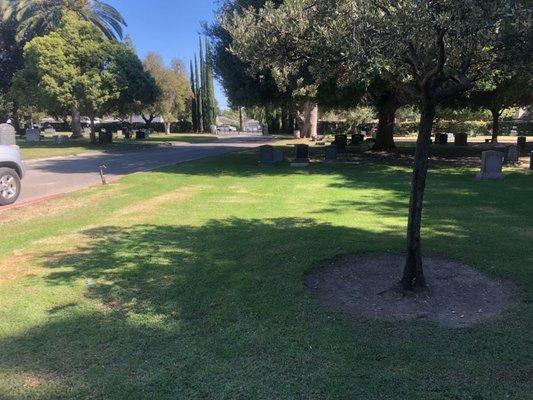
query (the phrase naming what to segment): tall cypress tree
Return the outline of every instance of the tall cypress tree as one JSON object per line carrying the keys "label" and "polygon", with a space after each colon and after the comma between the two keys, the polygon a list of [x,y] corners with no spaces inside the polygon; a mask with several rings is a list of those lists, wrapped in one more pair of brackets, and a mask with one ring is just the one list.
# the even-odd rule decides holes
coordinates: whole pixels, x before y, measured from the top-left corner
{"label": "tall cypress tree", "polygon": [[206,53],[205,58],[205,76],[206,96],[207,110],[206,115],[209,125],[216,125],[216,106],[214,90],[214,76],[213,59],[209,42],[206,39],[205,48]]}
{"label": "tall cypress tree", "polygon": [[199,75],[197,57],[195,53],[195,64],[196,86],[196,92],[197,114],[197,125],[200,132],[204,132],[203,115],[203,108],[202,87],[202,83],[200,79],[200,73]]}
{"label": "tall cypress tree", "polygon": [[210,125],[208,116],[209,112],[208,96],[207,89],[206,64],[204,54],[204,49],[201,36],[199,39],[199,45],[200,63],[201,85],[200,89],[202,101],[202,110],[203,108],[202,118],[203,130],[206,131],[208,130]]}
{"label": "tall cypress tree", "polygon": [[191,117],[192,121],[193,131],[198,132],[197,110],[196,97],[196,85],[192,59],[190,62],[190,80],[191,88],[193,95],[191,102]]}

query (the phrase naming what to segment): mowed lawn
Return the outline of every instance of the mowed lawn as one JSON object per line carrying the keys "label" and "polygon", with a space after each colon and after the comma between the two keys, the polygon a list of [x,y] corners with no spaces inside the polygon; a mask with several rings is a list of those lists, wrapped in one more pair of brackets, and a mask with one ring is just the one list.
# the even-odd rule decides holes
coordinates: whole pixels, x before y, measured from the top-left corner
{"label": "mowed lawn", "polygon": [[516,291],[508,308],[494,321],[466,329],[449,329],[425,322],[394,322],[350,317],[325,307],[308,295],[303,284],[305,274],[325,259],[352,252],[403,252],[410,176],[410,162],[356,156],[347,164],[314,164],[307,170],[295,170],[286,165],[270,168],[257,166],[258,155],[252,151],[183,164],[157,171],[133,175],[111,185],[79,192],[52,202],[0,213],[0,399],[457,399],[532,399],[533,176],[524,170],[508,169],[505,181],[478,182],[473,179],[478,168],[449,163],[434,164],[429,177],[423,231],[424,254],[467,263],[491,276],[513,282]]}
{"label": "mowed lawn", "polygon": [[[160,145],[167,143],[204,143],[215,142],[218,140],[217,136],[208,134],[188,133],[174,133],[167,135],[160,133],[155,133],[145,140],[124,139],[121,134],[116,138],[112,144],[91,144],[87,136],[82,139],[72,140],[67,143],[59,145],[53,142],[52,134],[44,134],[44,139],[39,142],[26,142],[26,139],[17,138],[17,143],[21,149],[21,156],[26,160],[52,157],[69,156],[101,151],[120,151],[129,150],[133,151],[142,149],[148,147]],[[57,134],[70,136],[71,132],[61,132]]]}

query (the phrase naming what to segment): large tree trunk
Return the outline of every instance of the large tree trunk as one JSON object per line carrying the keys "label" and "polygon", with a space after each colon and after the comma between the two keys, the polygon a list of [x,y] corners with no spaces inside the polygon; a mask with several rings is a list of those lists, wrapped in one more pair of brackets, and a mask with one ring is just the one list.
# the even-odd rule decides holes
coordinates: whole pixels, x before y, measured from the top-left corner
{"label": "large tree trunk", "polygon": [[397,108],[396,99],[392,98],[388,98],[387,100],[377,104],[378,116],[379,122],[374,146],[372,150],[391,151],[396,148],[394,140],[394,125]]}
{"label": "large tree trunk", "polygon": [[12,114],[13,112],[12,119],[12,124],[18,134],[24,134],[24,131],[21,129],[19,115],[19,104],[17,101],[13,101],[12,106]]}
{"label": "large tree trunk", "polygon": [[410,201],[407,234],[407,256],[402,278],[401,282],[402,286],[405,290],[411,290],[425,286],[425,280],[423,270],[421,248],[421,227],[423,200],[426,183],[429,156],[431,145],[431,135],[436,107],[431,100],[426,100],[422,110],[416,149],[411,187],[411,197]]}
{"label": "large tree trunk", "polygon": [[281,130],[283,133],[287,133],[288,131],[288,115],[287,110],[285,106],[284,105],[281,109]]}
{"label": "large tree trunk", "polygon": [[304,102],[300,111],[298,114],[298,123],[300,131],[302,137],[312,138],[317,136],[318,116],[318,104],[307,100],[306,102]]}
{"label": "large tree trunk", "polygon": [[81,138],[84,136],[82,134],[81,121],[80,111],[78,109],[74,108],[72,110],[72,120],[71,124],[72,132],[71,138],[76,139]]}
{"label": "large tree trunk", "polygon": [[151,129],[151,126],[153,119],[156,117],[152,114],[150,114],[149,117],[145,117],[145,116],[141,114],[141,116],[145,122],[146,129],[149,130]]}
{"label": "large tree trunk", "polygon": [[300,131],[300,137],[306,137],[308,132],[309,131],[307,114],[306,109],[307,107],[304,105],[297,115],[297,119],[298,127]]}
{"label": "large tree trunk", "polygon": [[310,103],[309,106],[309,135],[312,139],[316,139],[318,135],[318,104],[316,103]]}
{"label": "large tree trunk", "polygon": [[90,120],[90,140],[91,144],[97,144],[96,134],[95,129],[94,117],[91,117]]}
{"label": "large tree trunk", "polygon": [[288,117],[287,128],[287,133],[290,133],[288,134],[293,135],[295,130],[295,117],[293,113],[291,112]]}
{"label": "large tree trunk", "polygon": [[497,143],[498,141],[499,130],[499,126],[500,110],[498,109],[491,109],[492,117],[492,143]]}
{"label": "large tree trunk", "polygon": [[165,135],[169,135],[170,133],[171,123],[169,122],[164,122],[165,134]]}
{"label": "large tree trunk", "polygon": [[243,130],[243,107],[239,106],[239,131],[242,132]]}

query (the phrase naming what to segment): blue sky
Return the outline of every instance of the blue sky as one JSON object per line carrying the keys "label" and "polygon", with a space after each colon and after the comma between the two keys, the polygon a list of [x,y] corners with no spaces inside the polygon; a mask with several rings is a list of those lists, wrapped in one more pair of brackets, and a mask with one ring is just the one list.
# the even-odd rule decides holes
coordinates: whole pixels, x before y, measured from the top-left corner
{"label": "blue sky", "polygon": [[[107,2],[119,10],[128,24],[126,31],[132,38],[137,52],[142,59],[148,51],[154,51],[160,53],[168,63],[174,57],[181,59],[188,68],[189,62],[198,48],[198,35],[201,30],[201,22],[213,20],[218,1],[214,0],[153,0],[146,2],[127,0],[107,0]],[[216,96],[220,107],[224,108],[228,105],[220,85],[216,82]]]}

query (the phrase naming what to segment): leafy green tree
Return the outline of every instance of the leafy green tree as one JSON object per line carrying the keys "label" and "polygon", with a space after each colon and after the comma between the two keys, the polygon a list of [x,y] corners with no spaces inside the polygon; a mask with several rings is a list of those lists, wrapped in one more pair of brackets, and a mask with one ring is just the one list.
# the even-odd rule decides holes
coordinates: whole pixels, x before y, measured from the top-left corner
{"label": "leafy green tree", "polygon": [[315,27],[316,15],[323,11],[319,5],[307,9],[304,2],[289,1],[279,6],[273,3],[268,2],[260,9],[250,7],[242,11],[231,14],[225,14],[220,17],[220,25],[232,36],[232,44],[230,50],[246,64],[249,74],[255,76],[267,70],[274,80],[280,92],[287,93],[293,103],[297,105],[299,112],[298,116],[300,128],[304,136],[316,136],[317,132],[318,112],[318,89],[321,82],[313,68],[316,64],[310,61],[318,58],[329,59],[329,54],[325,48],[320,54],[312,52],[316,48],[313,43],[317,36]]}
{"label": "leafy green tree", "polygon": [[145,109],[155,104],[162,94],[161,90],[151,73],[145,69],[141,61],[129,45],[120,45],[115,47],[113,69],[116,79],[117,86],[119,89],[119,95],[110,105],[109,112],[114,112],[118,117],[125,118],[132,114],[139,114]]}
{"label": "leafy green tree", "polygon": [[192,59],[190,62],[190,83],[192,92],[191,105],[191,116],[193,131],[197,133],[199,129],[198,124],[197,108],[196,97],[196,85],[194,69]]}
{"label": "leafy green tree", "polygon": [[[253,108],[258,107],[281,108],[283,131],[292,130],[294,126],[295,109],[291,96],[287,93],[281,91],[268,70],[259,71],[254,73],[250,70],[249,65],[229,50],[233,43],[232,35],[219,23],[224,19],[230,17],[235,13],[239,14],[250,7],[257,11],[265,5],[266,0],[229,0],[223,3],[218,13],[219,19],[206,29],[213,45],[213,52],[214,72],[220,80],[231,107],[236,108],[240,107]],[[284,0],[276,0],[271,3],[279,6]]]}
{"label": "leafy green tree", "polygon": [[157,85],[161,91],[161,95],[156,102],[144,108],[141,115],[149,128],[155,116],[160,116],[164,119],[165,133],[169,135],[171,123],[179,119],[185,119],[188,115],[188,110],[187,105],[192,97],[190,85],[184,68],[182,64],[179,60],[172,60],[172,65],[170,68],[166,66],[162,58],[159,54],[152,52],[147,55],[143,62],[145,68],[154,78]]}
{"label": "leafy green tree", "polygon": [[196,109],[197,121],[197,128],[199,132],[203,132],[204,130],[203,102],[202,85],[201,76],[199,72],[197,59],[196,54],[194,60],[195,65],[196,85],[195,84],[196,90],[196,95],[195,95],[197,110]]}
{"label": "leafy green tree", "polygon": [[[2,75],[10,83],[14,73],[23,68],[22,51],[24,44],[37,36],[41,36],[58,27],[65,13],[73,12],[81,19],[89,22],[109,38],[115,39],[122,38],[122,29],[126,24],[123,18],[115,8],[101,1],[85,0],[3,0],[2,20],[8,24],[9,30],[9,43],[16,42],[8,47],[7,57],[0,58],[0,69],[8,69],[8,73]],[[73,137],[81,137],[80,111],[75,108],[72,112],[72,121]],[[13,103],[13,115],[17,117],[18,103],[15,99]]]}
{"label": "leafy green tree", "polygon": [[472,89],[480,79],[492,76],[493,72],[511,63],[509,41],[501,28],[510,21],[521,28],[512,30],[521,44],[524,37],[530,34],[530,9],[516,5],[510,6],[508,0],[489,0],[482,2],[471,0],[327,0],[319,2],[312,0],[285,0],[279,8],[269,3],[259,10],[251,9],[223,16],[220,24],[231,34],[233,40],[231,50],[255,72],[269,70],[280,88],[287,88],[294,98],[317,99],[320,84],[332,76],[370,87],[378,76],[385,88],[393,90],[394,95],[420,107],[421,113],[413,173],[407,237],[407,255],[402,281],[403,288],[408,290],[425,286],[423,270],[420,233],[432,129],[437,107],[445,100]]}
{"label": "leafy green tree", "polygon": [[480,83],[475,89],[454,100],[449,104],[453,107],[464,108],[468,108],[472,110],[486,110],[490,111],[492,118],[492,143],[498,142],[499,128],[500,119],[504,111],[509,108],[514,107],[529,106],[533,101],[533,79],[530,68],[524,68],[522,71],[500,78],[493,77],[487,82]]}
{"label": "leafy green tree", "polygon": [[205,125],[206,129],[211,126],[216,125],[217,107],[214,90],[214,80],[213,57],[210,44],[206,39],[205,44],[205,56],[204,71],[205,80],[204,84],[205,88],[204,95],[205,93],[205,106],[204,110],[205,118]]}
{"label": "leafy green tree", "polygon": [[4,110],[5,115],[3,119],[7,119],[7,117],[11,117],[16,130],[20,132],[19,115],[19,109],[18,102],[15,100],[10,92],[14,73],[22,68],[24,64],[23,57],[23,44],[17,40],[17,28],[18,24],[12,11],[12,3],[6,0],[0,0],[0,95],[3,100],[4,107],[10,107],[10,110]]}
{"label": "leafy green tree", "polygon": [[[58,29],[43,37],[36,37],[26,44],[24,51],[26,67],[15,74],[13,86],[15,96],[22,105],[29,106],[34,105],[53,114],[65,115],[71,110],[76,109],[89,116],[91,121],[91,141],[96,142],[94,123],[96,117],[113,111],[119,103],[120,96],[129,97],[125,93],[130,86],[125,77],[127,73],[122,70],[127,53],[131,51],[124,45],[108,40],[91,23],[80,20],[74,13],[67,13]],[[132,56],[128,54],[130,61]]]}
{"label": "leafy green tree", "polygon": [[421,117],[416,148],[411,190],[407,236],[407,257],[401,284],[405,290],[425,286],[422,259],[420,231],[433,124],[437,106],[447,99],[472,89],[478,80],[491,75],[494,70],[506,65],[510,62],[501,33],[500,27],[510,18],[521,18],[518,12],[505,0],[488,0],[483,2],[458,0],[439,1],[431,0],[404,0],[392,2],[383,0],[376,0],[371,2],[348,0],[348,4],[352,11],[349,15],[352,19],[353,32],[349,59],[362,71],[376,72],[407,96],[411,97],[421,107]]}

